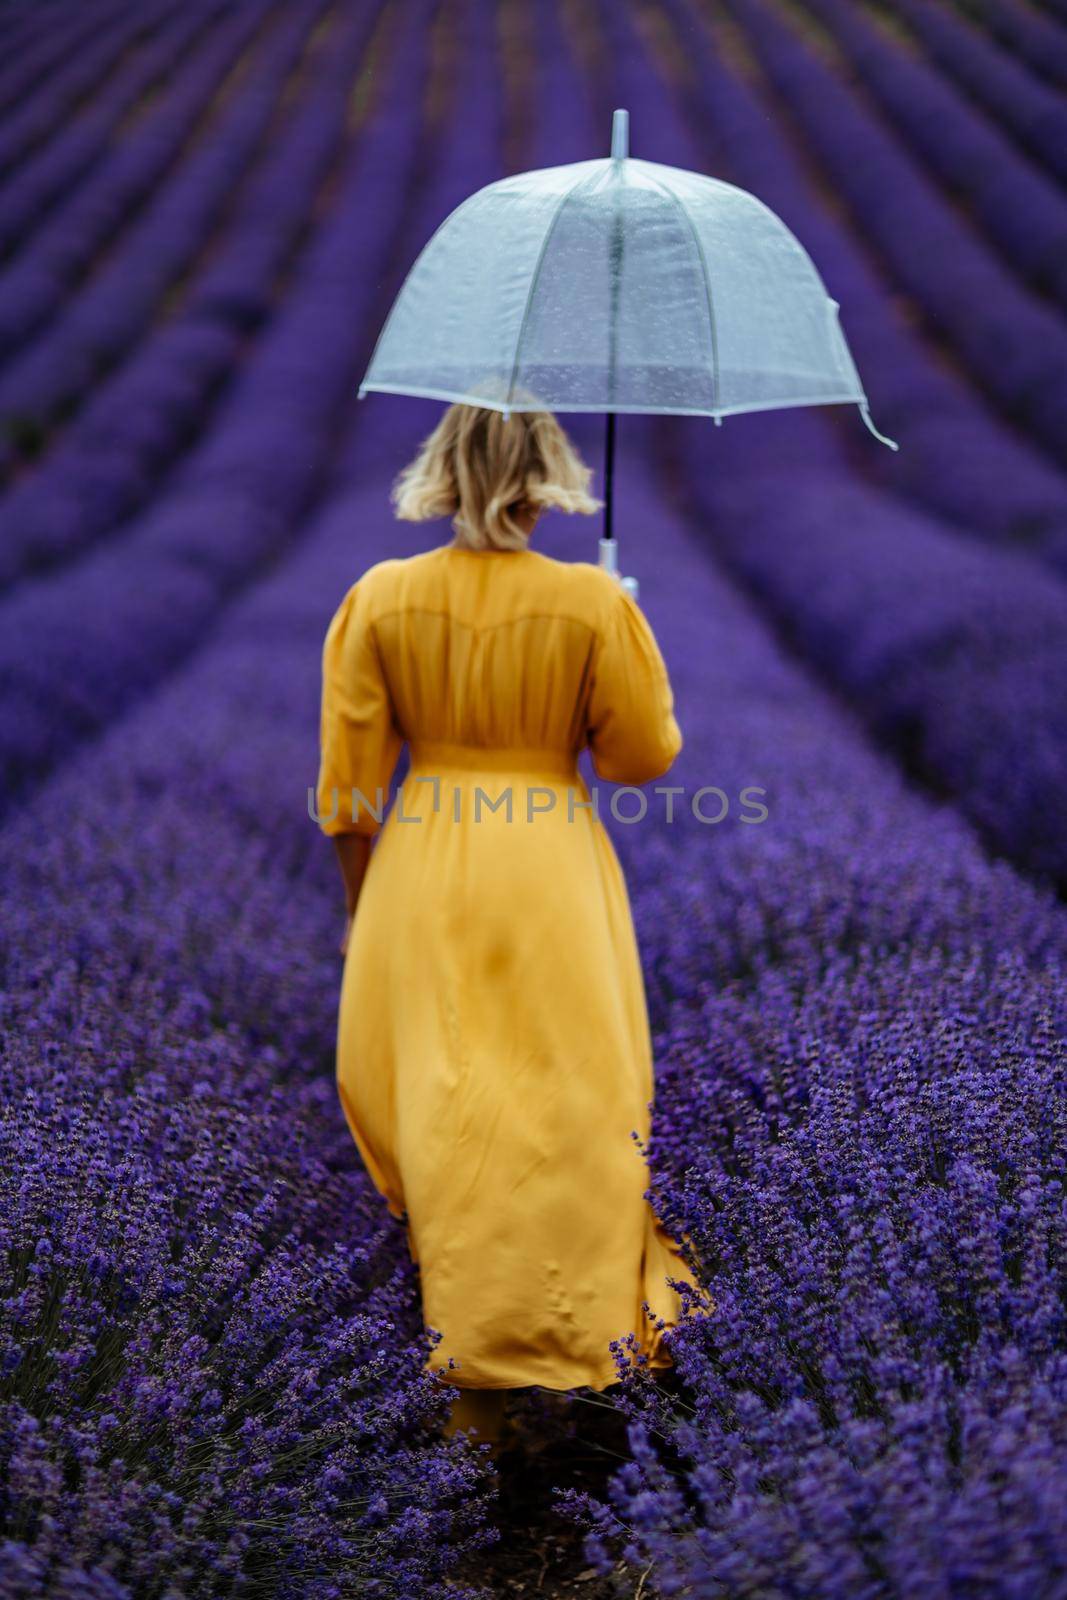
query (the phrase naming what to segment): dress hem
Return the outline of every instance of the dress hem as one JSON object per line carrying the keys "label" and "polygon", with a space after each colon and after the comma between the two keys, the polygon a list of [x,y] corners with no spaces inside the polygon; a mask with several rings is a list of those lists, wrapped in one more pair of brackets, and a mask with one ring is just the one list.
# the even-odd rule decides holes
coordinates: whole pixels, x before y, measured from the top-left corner
{"label": "dress hem", "polygon": [[[452,1387],[473,1390],[496,1390],[516,1388],[536,1388],[555,1393],[568,1393],[580,1388],[589,1388],[599,1392],[622,1381],[613,1365],[610,1374],[601,1372],[590,1378],[578,1378],[569,1383],[547,1384],[536,1378],[522,1377],[492,1382],[461,1382],[459,1372],[449,1373],[445,1368],[427,1364],[423,1371]],[[667,1370],[674,1366],[673,1359],[663,1353],[661,1348],[654,1348],[652,1353],[644,1351],[645,1360],[633,1360],[628,1365],[655,1371]],[[656,1346],[661,1344],[661,1330],[656,1336]]]}
{"label": "dress hem", "polygon": [[[621,1380],[617,1373],[594,1380],[584,1379],[561,1385],[550,1385],[535,1379],[528,1378],[494,1383],[460,1384],[456,1379],[428,1370],[430,1375],[438,1376],[441,1382],[460,1390],[491,1391],[534,1388],[557,1394],[567,1394],[579,1389],[587,1388],[602,1393],[606,1388],[616,1386]],[[668,1362],[660,1363],[650,1362],[642,1370],[661,1371],[668,1370],[673,1364]]]}

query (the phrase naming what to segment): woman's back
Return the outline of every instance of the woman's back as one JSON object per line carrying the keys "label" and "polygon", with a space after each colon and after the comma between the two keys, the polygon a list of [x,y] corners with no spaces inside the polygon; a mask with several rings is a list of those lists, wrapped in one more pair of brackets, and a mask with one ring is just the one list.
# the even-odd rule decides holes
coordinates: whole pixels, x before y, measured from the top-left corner
{"label": "woman's back", "polygon": [[[457,745],[498,750],[555,751],[572,761],[588,741],[599,776],[616,782],[643,782],[667,769],[681,745],[665,665],[643,614],[614,578],[593,564],[561,562],[535,551],[474,551],[447,545],[417,556],[382,561],[367,571],[343,600],[326,641],[327,672],[332,660],[337,681],[358,691],[349,710],[365,719],[354,742],[351,718],[338,727],[337,761],[324,764],[344,792],[355,786],[365,795],[387,785],[403,739],[411,743],[413,760],[427,746]],[[320,793],[320,810],[329,811],[332,797]]]}
{"label": "woman's back", "polygon": [[583,702],[597,643],[613,598],[604,588],[613,581],[593,566],[569,566],[532,550],[480,552],[445,545],[425,555],[385,564],[375,599],[375,631],[400,727],[408,739],[452,740],[479,745],[575,748],[583,741]]}

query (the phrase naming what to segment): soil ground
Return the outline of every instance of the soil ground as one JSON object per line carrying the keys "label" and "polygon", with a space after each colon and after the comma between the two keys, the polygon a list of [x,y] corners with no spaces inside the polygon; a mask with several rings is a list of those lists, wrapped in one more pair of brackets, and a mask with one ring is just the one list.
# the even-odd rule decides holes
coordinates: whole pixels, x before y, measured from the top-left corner
{"label": "soil ground", "polygon": [[491,1595],[518,1600],[656,1600],[650,1582],[621,1565],[612,1576],[600,1577],[583,1553],[583,1531],[556,1507],[556,1489],[573,1488],[604,1498],[608,1478],[629,1455],[624,1415],[610,1402],[610,1392],[601,1397],[589,1391],[557,1396],[546,1391],[528,1391],[510,1405],[511,1442],[494,1467],[496,1489],[493,1520],[501,1539],[452,1575],[455,1581],[482,1585]]}

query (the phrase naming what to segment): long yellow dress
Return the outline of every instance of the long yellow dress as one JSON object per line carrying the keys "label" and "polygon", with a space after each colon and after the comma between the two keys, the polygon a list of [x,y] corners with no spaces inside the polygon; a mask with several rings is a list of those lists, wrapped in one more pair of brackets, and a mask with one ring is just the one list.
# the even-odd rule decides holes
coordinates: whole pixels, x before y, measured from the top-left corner
{"label": "long yellow dress", "polygon": [[[449,1380],[459,1387],[604,1388],[618,1378],[609,1343],[633,1333],[652,1367],[671,1363],[641,1301],[670,1327],[680,1319],[678,1296],[665,1280],[686,1278],[679,1253],[643,1196],[650,1176],[634,1136],[647,1140],[654,1089],[647,1005],[627,890],[614,847],[575,762],[587,743],[597,776],[610,782],[639,785],[665,774],[682,745],[665,664],[646,618],[617,580],[593,564],[561,562],[532,549],[477,551],[446,544],[423,554],[376,563],[348,590],[329,627],[324,648],[318,815],[324,833],[376,833],[344,963],[338,1030],[337,1084],[344,1115],[368,1171],[393,1215],[406,1222],[411,1256],[418,1263],[425,1325],[444,1334],[426,1364],[434,1372],[456,1358]],[[382,803],[405,739],[411,749],[409,770],[382,827]],[[594,784],[601,810],[610,795]]]}

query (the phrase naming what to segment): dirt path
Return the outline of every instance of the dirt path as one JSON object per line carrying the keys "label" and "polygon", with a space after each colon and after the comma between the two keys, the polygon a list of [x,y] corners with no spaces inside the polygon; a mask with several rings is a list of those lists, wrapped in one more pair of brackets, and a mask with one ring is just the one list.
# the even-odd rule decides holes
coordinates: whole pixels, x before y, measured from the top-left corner
{"label": "dirt path", "polygon": [[[623,1600],[636,1594],[636,1580],[631,1570],[602,1579],[583,1556],[583,1532],[557,1509],[555,1489],[576,1488],[603,1497],[608,1478],[628,1455],[624,1417],[606,1400],[532,1391],[513,1406],[515,1446],[503,1455],[497,1467],[498,1490],[494,1521],[501,1535],[498,1543],[454,1576],[464,1582],[483,1585],[493,1596],[521,1597],[525,1600]],[[642,1600],[656,1600],[647,1578],[640,1590]]]}

